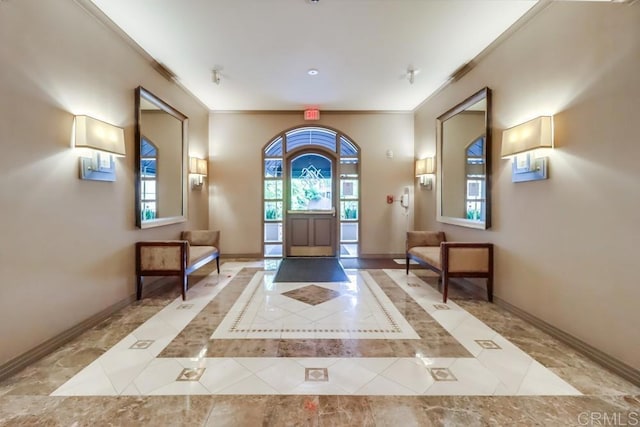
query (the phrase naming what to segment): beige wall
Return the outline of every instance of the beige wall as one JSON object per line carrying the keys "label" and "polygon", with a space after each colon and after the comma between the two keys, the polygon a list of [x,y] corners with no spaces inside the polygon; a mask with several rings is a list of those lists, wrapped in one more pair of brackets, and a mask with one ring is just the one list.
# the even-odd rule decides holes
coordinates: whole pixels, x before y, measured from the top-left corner
{"label": "beige wall", "polygon": [[[420,192],[417,204],[416,229],[441,229],[453,240],[487,240],[496,243],[495,295],[635,368],[640,369],[640,309],[640,290],[637,273],[640,214],[640,146],[638,137],[640,133],[640,3],[629,5],[622,4],[554,2],[482,60],[474,70],[427,102],[416,113],[416,154],[426,155],[435,151],[435,118],[485,85],[493,90],[493,226],[484,232],[435,222],[435,192]],[[499,158],[501,130],[543,114],[555,114],[556,148],[550,156],[550,178],[545,181],[512,184],[510,162]]]}
{"label": "beige wall", "polygon": [[[399,198],[406,186],[413,188],[413,113],[364,113],[322,112],[320,122],[303,122],[302,112],[288,113],[230,113],[218,112],[211,115],[210,126],[211,183],[210,188],[210,227],[221,230],[221,250],[223,254],[260,254],[262,250],[262,206],[262,148],[281,131],[304,125],[331,127],[344,133],[361,147],[361,204],[361,251],[362,255],[401,254],[404,250],[405,230],[414,221],[398,203],[387,205],[385,195],[389,194]],[[393,159],[387,158],[386,150],[393,150]]]}
{"label": "beige wall", "polygon": [[[143,239],[177,237],[181,229],[188,227],[206,227],[208,218],[206,191],[190,199],[190,223],[143,230],[134,227],[134,89],[141,84],[190,117],[190,143],[193,151],[206,156],[208,140],[208,111],[182,90],[162,77],[136,52],[113,32],[88,14],[72,0],[47,1],[21,0],[0,3],[0,142],[2,150],[0,157],[0,219],[0,365],[134,293],[134,242]],[[83,181],[78,178],[78,158],[70,148],[70,134],[74,114],[86,114],[125,128],[127,157],[117,160],[117,181],[112,183]]]}

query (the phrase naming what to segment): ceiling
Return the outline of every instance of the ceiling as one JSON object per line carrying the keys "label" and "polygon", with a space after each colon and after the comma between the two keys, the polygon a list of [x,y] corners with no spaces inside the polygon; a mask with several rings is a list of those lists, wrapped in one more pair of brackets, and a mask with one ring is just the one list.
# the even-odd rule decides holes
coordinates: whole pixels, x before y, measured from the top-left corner
{"label": "ceiling", "polygon": [[[362,110],[411,111],[445,83],[456,70],[473,59],[538,2],[531,0],[324,0],[313,3],[309,0],[90,0],[107,16],[153,58],[172,72],[180,83],[212,110],[300,110],[311,107],[327,110]],[[219,85],[213,81],[213,69],[219,70]],[[407,76],[410,69],[416,70],[412,84]],[[311,67],[319,71],[314,77],[307,73]]]}

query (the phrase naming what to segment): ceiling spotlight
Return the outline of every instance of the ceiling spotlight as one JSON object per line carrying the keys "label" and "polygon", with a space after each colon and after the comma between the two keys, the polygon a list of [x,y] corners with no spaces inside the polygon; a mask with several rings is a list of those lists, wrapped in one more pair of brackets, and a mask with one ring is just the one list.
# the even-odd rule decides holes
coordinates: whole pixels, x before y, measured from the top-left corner
{"label": "ceiling spotlight", "polygon": [[319,0],[308,0],[311,4],[315,4],[319,3]]}
{"label": "ceiling spotlight", "polygon": [[407,69],[407,73],[406,76],[410,84],[413,84],[414,82],[415,77],[419,72],[419,70],[412,68],[414,67],[410,67]]}
{"label": "ceiling spotlight", "polygon": [[219,86],[221,78],[219,70],[214,68],[212,71],[212,81]]}
{"label": "ceiling spotlight", "polygon": [[319,71],[317,69],[313,68],[312,68],[307,71],[307,74],[311,76],[315,76],[319,74]]}

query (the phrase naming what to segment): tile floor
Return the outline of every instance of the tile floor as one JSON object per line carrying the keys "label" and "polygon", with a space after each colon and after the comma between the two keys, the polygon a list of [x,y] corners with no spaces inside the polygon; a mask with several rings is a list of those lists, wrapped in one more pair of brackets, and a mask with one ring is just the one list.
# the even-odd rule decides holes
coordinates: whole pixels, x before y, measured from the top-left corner
{"label": "tile floor", "polygon": [[191,277],[187,301],[181,300],[175,287],[135,303],[38,362],[0,384],[0,425],[275,425],[524,425],[600,425],[605,419],[621,425],[640,425],[640,389],[611,373],[513,315],[481,299],[484,292],[460,285],[450,288],[451,299],[443,305],[433,273],[414,267],[407,277],[403,265],[385,259],[376,266],[369,260],[366,269],[348,269],[348,283],[273,283],[277,261],[226,261],[219,276],[206,267]]}

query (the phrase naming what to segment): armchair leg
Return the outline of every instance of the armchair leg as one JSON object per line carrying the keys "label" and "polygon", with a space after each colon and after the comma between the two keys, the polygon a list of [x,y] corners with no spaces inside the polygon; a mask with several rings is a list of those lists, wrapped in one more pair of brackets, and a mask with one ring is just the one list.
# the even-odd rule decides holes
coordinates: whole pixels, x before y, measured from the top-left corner
{"label": "armchair leg", "polygon": [[186,294],[188,283],[187,276],[188,275],[184,274],[182,276],[182,300],[185,301],[186,299]]}
{"label": "armchair leg", "polygon": [[486,284],[487,288],[487,297],[489,302],[493,302],[493,278],[494,277],[490,276],[488,277],[487,278]]}
{"label": "armchair leg", "polygon": [[136,293],[136,298],[137,300],[141,300],[142,296],[143,278],[143,276],[139,275],[137,276]]}
{"label": "armchair leg", "polygon": [[444,277],[442,277],[443,289],[443,303],[445,303],[447,302],[448,292],[449,278],[443,274]]}
{"label": "armchair leg", "polygon": [[218,276],[220,274],[220,270],[219,257],[216,258],[216,264]]}
{"label": "armchair leg", "polygon": [[410,259],[407,255],[406,260],[406,274],[410,273],[409,272],[409,269]]}

